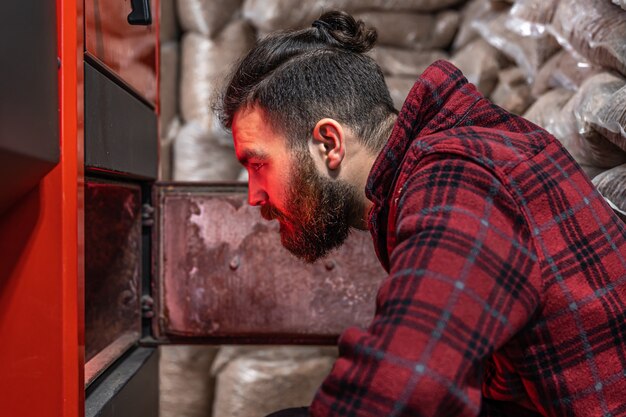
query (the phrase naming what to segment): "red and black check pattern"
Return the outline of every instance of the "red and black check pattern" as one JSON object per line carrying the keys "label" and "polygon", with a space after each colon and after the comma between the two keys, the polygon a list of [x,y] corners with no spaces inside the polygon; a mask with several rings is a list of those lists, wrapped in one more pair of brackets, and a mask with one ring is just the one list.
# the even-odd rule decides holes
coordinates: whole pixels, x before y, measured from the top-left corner
{"label": "red and black check pattern", "polygon": [[378,291],[375,318],[367,330],[349,328],[339,340],[340,357],[317,394],[308,412],[313,417],[524,416],[626,416],[626,230],[564,148],[547,131],[488,102],[451,63],[440,61],[429,67],[416,83],[406,101],[389,140],[372,169],[366,191],[374,206],[370,216],[371,230],[380,261],[390,273]]}

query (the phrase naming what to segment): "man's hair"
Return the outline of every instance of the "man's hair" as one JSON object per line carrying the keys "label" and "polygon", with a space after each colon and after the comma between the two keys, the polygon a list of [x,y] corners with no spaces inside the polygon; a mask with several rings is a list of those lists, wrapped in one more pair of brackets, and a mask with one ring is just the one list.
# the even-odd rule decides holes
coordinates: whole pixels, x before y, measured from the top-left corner
{"label": "man's hair", "polygon": [[227,86],[220,104],[222,122],[227,129],[232,127],[234,114],[239,110],[257,105],[264,110],[265,116],[286,135],[291,149],[303,149],[317,122],[324,117],[332,118],[349,127],[367,148],[378,151],[384,144],[394,119],[393,115],[397,114],[380,68],[373,59],[365,54],[375,43],[377,36],[375,29],[366,27],[363,21],[357,21],[347,13],[339,11],[331,11],[324,14],[307,29],[278,32],[263,39],[242,59]]}

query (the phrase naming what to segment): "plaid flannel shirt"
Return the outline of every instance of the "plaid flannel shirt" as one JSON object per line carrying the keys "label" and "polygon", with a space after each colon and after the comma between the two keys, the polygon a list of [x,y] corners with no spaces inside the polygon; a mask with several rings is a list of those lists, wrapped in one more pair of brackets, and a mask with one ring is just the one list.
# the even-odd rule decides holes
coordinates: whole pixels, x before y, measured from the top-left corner
{"label": "plaid flannel shirt", "polygon": [[520,117],[510,114],[482,97],[454,65],[440,60],[429,67],[416,82],[401,111],[389,141],[377,159],[369,176],[366,192],[374,206],[370,214],[370,228],[380,261],[389,273],[377,293],[375,317],[367,330],[347,328],[339,340],[340,356],[309,408],[310,417],[524,416],[626,416],[626,229],[571,157],[550,133]]}

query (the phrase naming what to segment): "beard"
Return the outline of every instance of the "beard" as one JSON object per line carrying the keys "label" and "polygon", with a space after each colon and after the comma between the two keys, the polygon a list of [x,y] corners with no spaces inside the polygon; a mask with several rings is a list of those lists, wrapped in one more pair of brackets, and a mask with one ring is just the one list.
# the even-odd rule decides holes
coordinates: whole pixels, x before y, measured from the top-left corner
{"label": "beard", "polygon": [[269,203],[261,206],[261,215],[268,220],[277,219],[280,224],[281,244],[293,254],[307,262],[311,263],[325,256],[332,250],[342,245],[349,235],[351,223],[363,216],[364,210],[360,206],[357,191],[355,187],[341,180],[334,180],[321,176],[318,172],[309,153],[295,151],[294,163],[291,168],[290,179],[286,195],[285,210],[284,214]]}

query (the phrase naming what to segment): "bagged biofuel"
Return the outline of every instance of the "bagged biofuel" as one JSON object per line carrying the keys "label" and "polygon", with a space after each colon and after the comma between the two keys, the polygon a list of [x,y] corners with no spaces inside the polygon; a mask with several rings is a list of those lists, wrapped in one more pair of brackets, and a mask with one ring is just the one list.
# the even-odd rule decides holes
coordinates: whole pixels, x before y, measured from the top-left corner
{"label": "bagged biofuel", "polygon": [[383,45],[423,50],[436,49],[444,49],[449,47],[458,28],[460,17],[457,11],[444,11],[436,14],[425,14],[401,12],[368,12],[356,14],[354,18],[363,20],[369,26],[376,28],[378,36],[376,45]]}

